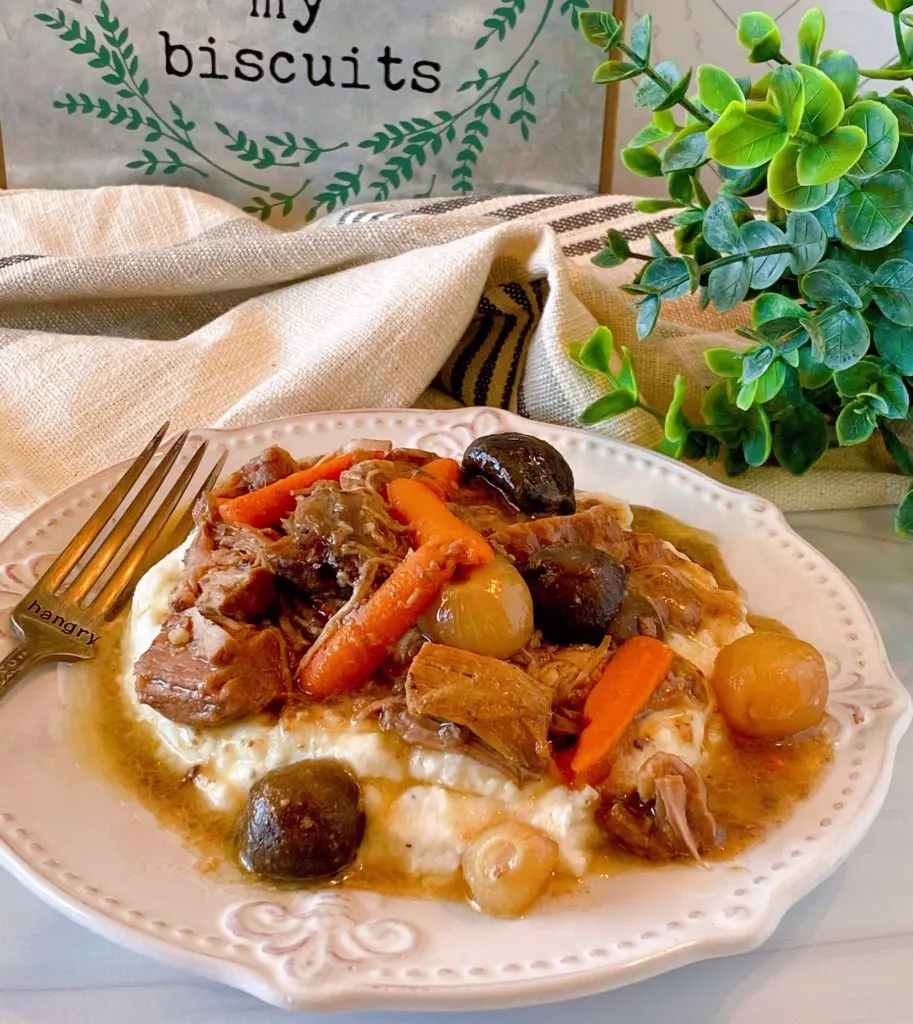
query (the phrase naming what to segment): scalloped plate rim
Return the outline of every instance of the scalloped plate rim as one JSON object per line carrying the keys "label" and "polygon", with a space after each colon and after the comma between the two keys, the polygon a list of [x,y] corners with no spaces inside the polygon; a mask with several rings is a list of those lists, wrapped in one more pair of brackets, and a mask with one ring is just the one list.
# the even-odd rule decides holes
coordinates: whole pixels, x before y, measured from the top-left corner
{"label": "scalloped plate rim", "polygon": [[[573,427],[529,420],[508,411],[483,407],[453,409],[352,409],[300,414],[237,427],[210,427],[191,430],[192,437],[216,439],[303,422],[336,418],[418,416],[429,420],[428,427],[447,431],[448,423],[490,412],[519,429],[535,427],[576,434],[609,447],[636,453],[639,458],[675,467],[676,471],[736,500],[756,503],[756,512],[775,519],[780,528],[831,570],[857,601],[876,646],[885,680],[896,690],[897,706],[888,713],[893,720],[879,753],[880,766],[865,803],[854,814],[852,832],[826,861],[816,856],[809,867],[772,890],[758,916],[743,926],[733,926],[713,937],[702,936],[621,965],[610,962],[563,975],[470,983],[398,984],[360,979],[355,987],[346,984],[345,978],[319,983],[307,998],[283,992],[269,973],[224,957],[197,951],[145,932],[62,889],[0,837],[0,865],[36,896],[77,924],[134,952],[240,990],[277,1007],[301,1011],[338,1012],[365,1010],[459,1011],[508,1008],[585,997],[627,986],[704,960],[739,955],[761,946],[776,930],[786,912],[833,873],[853,853],[881,811],[891,783],[897,748],[913,719],[913,700],[892,668],[875,619],[853,582],[793,529],[783,513],[770,501],[706,476],[690,466],[644,448]],[[129,458],[80,479],[40,504],[0,540],[0,551],[28,531],[32,522],[68,495],[130,464]]]}

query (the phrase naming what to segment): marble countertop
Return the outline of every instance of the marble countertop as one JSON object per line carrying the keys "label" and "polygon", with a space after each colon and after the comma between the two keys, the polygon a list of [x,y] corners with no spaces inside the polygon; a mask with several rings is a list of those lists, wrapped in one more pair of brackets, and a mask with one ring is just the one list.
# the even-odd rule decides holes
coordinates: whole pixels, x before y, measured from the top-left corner
{"label": "marble countertop", "polygon": [[[900,745],[894,781],[883,811],[866,839],[844,866],[789,913],[773,937],[755,952],[729,959],[704,962],[627,989],[562,1005],[494,1013],[414,1015],[414,1024],[550,1024],[558,1018],[565,1024],[625,1024],[638,1018],[654,1022],[672,1014],[677,1024],[913,1024],[913,886],[909,877],[913,839],[913,742],[909,737]],[[0,872],[0,1024],[220,1024],[236,1020],[245,1024],[281,1024],[286,1021],[315,1022],[332,1018],[289,1014],[263,1005],[248,996],[127,953],[61,917]],[[913,685],[913,640],[908,630],[913,593],[913,545],[892,535],[890,509],[798,514],[789,517],[794,526],[854,581],[877,619],[896,672],[909,685]],[[400,1013],[337,1016],[339,1024],[401,1024]]]}

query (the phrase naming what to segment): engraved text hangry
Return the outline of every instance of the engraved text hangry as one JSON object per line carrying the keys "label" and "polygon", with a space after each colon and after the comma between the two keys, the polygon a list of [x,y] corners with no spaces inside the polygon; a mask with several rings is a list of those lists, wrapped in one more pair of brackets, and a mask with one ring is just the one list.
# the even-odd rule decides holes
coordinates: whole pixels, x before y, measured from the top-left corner
{"label": "engraved text hangry", "polygon": [[41,620],[49,624],[68,636],[73,636],[78,640],[85,640],[86,646],[91,647],[99,640],[100,636],[76,622],[66,620],[64,617],[42,606],[37,600],[32,600],[26,610],[33,613]]}

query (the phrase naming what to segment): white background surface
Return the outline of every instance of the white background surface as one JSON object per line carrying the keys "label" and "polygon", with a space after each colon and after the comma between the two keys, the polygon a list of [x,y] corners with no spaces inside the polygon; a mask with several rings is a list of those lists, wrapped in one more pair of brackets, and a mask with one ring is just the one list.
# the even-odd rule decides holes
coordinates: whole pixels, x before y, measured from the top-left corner
{"label": "white background surface", "polygon": [[[880,818],[849,862],[788,914],[773,938],[755,952],[735,958],[706,962],[615,993],[562,1005],[482,1014],[421,1014],[408,1018],[411,1024],[621,1024],[668,1019],[676,1024],[893,1024],[913,1021],[913,742],[909,735],[901,744],[892,788]],[[250,1024],[315,1023],[332,1018],[289,1014],[259,1004],[250,997],[125,952],[60,917],[7,876],[0,873],[0,1024],[223,1024],[226,1020]],[[890,509],[837,513],[806,513],[790,516],[791,524],[854,580],[880,625],[895,671],[908,686],[913,684],[913,642],[909,630],[913,608],[913,545],[892,535]],[[400,1024],[403,1014],[362,1014],[336,1017],[338,1024]]]}

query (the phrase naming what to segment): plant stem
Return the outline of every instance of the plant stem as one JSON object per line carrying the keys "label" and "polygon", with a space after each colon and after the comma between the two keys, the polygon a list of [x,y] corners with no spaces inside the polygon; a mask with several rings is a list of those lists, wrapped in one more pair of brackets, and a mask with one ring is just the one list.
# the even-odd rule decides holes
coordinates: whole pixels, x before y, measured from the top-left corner
{"label": "plant stem", "polygon": [[[668,94],[672,88],[653,68],[649,63],[642,61],[634,51],[621,41],[617,46],[631,61],[639,66],[647,77],[659,86]],[[689,101],[686,97],[682,97],[677,103],[704,125],[710,126],[713,122]]]}
{"label": "plant stem", "polygon": [[744,253],[738,253],[722,257],[698,268],[701,275],[719,267],[741,261],[751,257],[759,257],[778,254],[792,251],[793,246],[785,244],[763,247]]}
{"label": "plant stem", "polygon": [[779,51],[772,59],[779,64],[784,65],[791,65],[791,61],[790,61],[782,55]]}
{"label": "plant stem", "polygon": [[910,56],[907,50],[903,34],[903,30],[899,12],[894,12],[893,19],[894,33],[900,60],[903,67],[908,67],[910,63]]}

